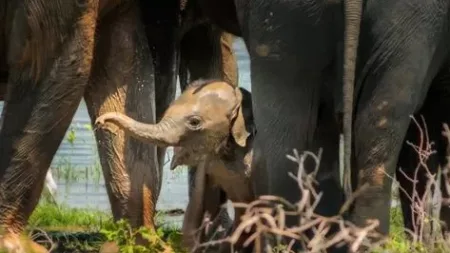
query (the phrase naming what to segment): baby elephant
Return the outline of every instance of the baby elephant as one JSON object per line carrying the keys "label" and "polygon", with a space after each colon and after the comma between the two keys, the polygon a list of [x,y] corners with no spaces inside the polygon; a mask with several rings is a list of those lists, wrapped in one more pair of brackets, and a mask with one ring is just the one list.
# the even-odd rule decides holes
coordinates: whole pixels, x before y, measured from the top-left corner
{"label": "baby elephant", "polygon": [[[118,113],[107,113],[99,117],[95,122],[101,127],[107,127],[107,123],[112,123],[122,128],[128,133],[141,141],[161,146],[174,146],[174,155],[171,166],[171,170],[179,165],[197,166],[197,177],[204,181],[202,174],[207,176],[226,193],[228,199],[234,202],[242,202],[247,203],[254,200],[254,195],[250,182],[250,171],[252,156],[252,143],[255,130],[253,120],[251,95],[249,91],[242,88],[235,87],[225,82],[213,80],[199,80],[190,84],[182,94],[171,104],[158,124],[146,124],[136,121],[125,115]],[[188,206],[183,227],[183,236],[189,236],[188,230],[193,231],[199,227],[187,229],[186,219],[191,219],[191,208],[198,208],[202,201],[204,194],[204,188],[196,186],[200,191],[196,190]],[[239,225],[244,210],[239,208],[235,210],[233,230]],[[243,241],[241,240],[233,249],[238,249]]]}

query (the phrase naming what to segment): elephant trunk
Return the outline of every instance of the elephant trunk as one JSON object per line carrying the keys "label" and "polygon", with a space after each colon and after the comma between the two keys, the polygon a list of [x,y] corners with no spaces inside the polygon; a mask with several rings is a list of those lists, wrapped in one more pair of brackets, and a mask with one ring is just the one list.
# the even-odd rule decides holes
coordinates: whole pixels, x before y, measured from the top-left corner
{"label": "elephant trunk", "polygon": [[360,25],[362,13],[362,0],[345,0],[345,26],[344,49],[344,60],[343,83],[343,104],[344,108],[343,115],[344,153],[344,178],[343,186],[348,198],[352,191],[351,180],[351,162],[352,132],[354,88],[355,75],[357,55],[357,50],[359,42]]}
{"label": "elephant trunk", "polygon": [[179,144],[183,131],[182,127],[181,127],[173,121],[168,118],[164,118],[157,124],[147,124],[139,122],[123,114],[113,112],[102,115],[96,120],[96,124],[103,124],[109,122],[116,125],[135,138],[143,142],[150,143],[159,146],[163,147],[170,146],[176,146]]}

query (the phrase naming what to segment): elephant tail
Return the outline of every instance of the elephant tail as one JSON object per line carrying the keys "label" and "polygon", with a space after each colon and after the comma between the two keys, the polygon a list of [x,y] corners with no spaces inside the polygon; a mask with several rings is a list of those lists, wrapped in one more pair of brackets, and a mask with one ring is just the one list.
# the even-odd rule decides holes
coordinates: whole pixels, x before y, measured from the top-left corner
{"label": "elephant tail", "polygon": [[344,108],[343,123],[344,145],[344,174],[343,185],[347,198],[349,197],[352,192],[351,177],[351,157],[352,135],[354,87],[357,55],[359,40],[361,16],[362,16],[362,0],[347,0],[344,2],[345,8],[345,26],[344,49],[343,94],[343,103]]}

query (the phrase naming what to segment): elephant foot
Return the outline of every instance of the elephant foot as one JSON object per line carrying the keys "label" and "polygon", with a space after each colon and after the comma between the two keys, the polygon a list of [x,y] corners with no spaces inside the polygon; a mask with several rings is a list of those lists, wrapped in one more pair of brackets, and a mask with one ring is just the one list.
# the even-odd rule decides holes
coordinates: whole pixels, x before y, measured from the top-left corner
{"label": "elephant foot", "polygon": [[43,246],[33,241],[25,236],[22,236],[14,234],[9,233],[2,236],[0,236],[0,252],[11,253],[48,253],[49,251]]}

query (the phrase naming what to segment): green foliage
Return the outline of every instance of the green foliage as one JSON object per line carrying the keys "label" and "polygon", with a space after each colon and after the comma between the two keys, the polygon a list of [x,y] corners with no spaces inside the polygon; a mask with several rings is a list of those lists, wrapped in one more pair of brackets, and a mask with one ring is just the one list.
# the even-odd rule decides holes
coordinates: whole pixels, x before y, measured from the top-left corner
{"label": "green foliage", "polygon": [[113,223],[111,215],[101,211],[86,209],[70,208],[63,205],[57,205],[41,202],[37,207],[31,216],[28,223],[30,227],[38,227],[45,230],[60,230],[62,227],[65,230],[87,230],[92,231],[98,230],[102,227]]}
{"label": "green foliage", "polygon": [[410,240],[406,237],[405,231],[403,225],[403,221],[402,212],[400,207],[395,207],[391,209],[391,215],[390,219],[391,229],[389,238],[386,243],[382,246],[377,248],[372,251],[374,253],[383,253],[387,252],[404,253],[443,253],[450,252],[450,250],[444,241],[437,240],[432,242],[432,245],[428,245],[420,243],[415,243]]}
{"label": "green foliage", "polygon": [[90,124],[86,124],[83,126],[86,130],[91,131],[92,131],[92,125]]}
{"label": "green foliage", "polygon": [[[142,227],[133,230],[127,221],[123,220],[120,220],[111,226],[104,227],[100,231],[107,239],[109,241],[113,241],[120,247],[120,252],[129,253],[156,253],[162,252],[168,247],[172,249],[176,252],[186,252],[180,247],[181,235],[178,231],[166,231],[161,227],[155,231],[148,228]],[[149,242],[150,244],[145,246],[136,244],[139,237],[143,238]],[[161,238],[166,238],[166,241],[165,241]]]}
{"label": "green foliage", "polygon": [[273,247],[272,252],[273,253],[295,253],[292,250],[288,251],[288,247],[289,246],[280,244]]}
{"label": "green foliage", "polygon": [[66,136],[68,142],[73,146],[76,139],[76,133],[74,129],[74,128],[71,127],[67,134],[67,138]]}
{"label": "green foliage", "polygon": [[[111,214],[96,210],[73,208],[61,205],[56,205],[41,201],[30,218],[29,223],[28,230],[40,229],[46,231],[54,240],[59,241],[59,248],[56,252],[66,252],[68,249],[71,252],[98,252],[102,244],[107,241],[115,242],[119,247],[121,252],[150,253],[162,252],[164,248],[171,248],[171,252],[182,253],[186,252],[181,246],[181,234],[177,227],[160,226],[156,231],[143,227],[132,230],[128,222],[122,219],[114,223]],[[138,245],[137,242],[140,238],[148,241],[148,245]],[[161,223],[163,223],[162,216],[160,212],[156,216]]]}

